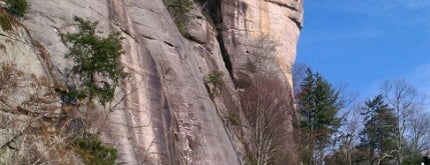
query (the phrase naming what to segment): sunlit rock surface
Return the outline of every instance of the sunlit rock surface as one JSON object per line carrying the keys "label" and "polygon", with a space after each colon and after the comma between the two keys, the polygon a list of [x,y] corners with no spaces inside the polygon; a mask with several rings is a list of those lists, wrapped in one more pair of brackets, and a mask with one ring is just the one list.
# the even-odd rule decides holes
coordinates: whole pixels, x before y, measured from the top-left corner
{"label": "sunlit rock surface", "polygon": [[[186,30],[190,37],[185,38],[179,31],[162,0],[28,0],[31,7],[23,22],[29,33],[24,29],[16,30],[16,34],[5,34],[3,38],[17,37],[13,44],[0,42],[6,47],[1,47],[2,58],[11,58],[13,53],[19,66],[26,70],[49,77],[56,83],[63,84],[67,81],[65,74],[72,63],[63,56],[67,50],[61,39],[60,35],[78,30],[72,17],[77,16],[93,21],[98,21],[100,34],[103,35],[115,31],[122,33],[125,52],[122,59],[122,64],[130,75],[124,82],[117,94],[117,101],[121,101],[110,114],[108,124],[102,127],[104,141],[119,149],[118,164],[223,164],[227,165],[244,164],[245,150],[241,136],[246,136],[242,129],[229,124],[225,117],[229,111],[241,111],[237,85],[232,82],[242,78],[241,75],[250,73],[245,66],[254,43],[265,36],[274,42],[275,62],[270,63],[271,67],[277,69],[277,73],[291,86],[291,67],[294,62],[297,42],[302,24],[302,0],[223,0],[213,6],[219,13],[216,19],[202,12],[205,8],[204,4],[194,4],[192,10],[188,15],[189,20],[186,24]],[[205,77],[215,71],[222,71],[226,86],[219,95],[211,95],[205,83]]]}

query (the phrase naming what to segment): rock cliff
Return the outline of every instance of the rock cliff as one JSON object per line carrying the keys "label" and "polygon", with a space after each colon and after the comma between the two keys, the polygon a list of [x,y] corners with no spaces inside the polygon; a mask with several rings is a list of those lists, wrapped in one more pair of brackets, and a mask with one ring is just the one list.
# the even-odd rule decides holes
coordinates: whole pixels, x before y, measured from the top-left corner
{"label": "rock cliff", "polygon": [[[118,164],[223,164],[227,165],[244,164],[246,155],[246,130],[234,124],[225,117],[235,111],[240,116],[242,109],[238,92],[252,77],[253,69],[248,67],[249,63],[256,63],[255,59],[266,58],[264,54],[272,54],[274,60],[261,64],[271,68],[284,81],[287,88],[292,88],[291,68],[295,59],[297,42],[302,24],[302,0],[197,0],[191,4],[189,11],[182,13],[174,13],[163,0],[29,0],[30,10],[20,25],[15,26],[12,33],[0,30],[0,59],[14,61],[24,72],[47,76],[52,83],[65,86],[68,80],[65,75],[72,62],[64,57],[67,50],[61,39],[61,34],[76,31],[76,24],[73,20],[74,15],[93,21],[99,22],[98,28],[101,36],[117,30],[124,38],[123,42],[124,52],[121,62],[129,76],[124,82],[117,94],[119,103],[108,116],[108,123],[101,128],[103,141],[119,150]],[[205,79],[214,72],[220,72],[225,86],[218,94]],[[289,131],[294,132],[291,121]],[[174,14],[183,14],[181,18]],[[180,25],[178,18],[183,19]],[[289,143],[294,144],[293,138]]]}

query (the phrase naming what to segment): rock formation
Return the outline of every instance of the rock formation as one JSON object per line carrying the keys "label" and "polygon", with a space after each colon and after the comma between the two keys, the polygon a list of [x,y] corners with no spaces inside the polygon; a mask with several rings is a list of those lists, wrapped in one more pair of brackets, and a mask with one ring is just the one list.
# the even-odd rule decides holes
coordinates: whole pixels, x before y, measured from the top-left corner
{"label": "rock formation", "polygon": [[[228,165],[243,164],[246,156],[245,145],[241,137],[247,135],[240,127],[232,125],[225,117],[232,111],[241,111],[240,100],[238,93],[244,80],[249,82],[251,71],[247,66],[250,59],[258,58],[256,53],[260,48],[256,41],[269,39],[274,53],[275,62],[268,63],[285,82],[288,88],[292,87],[291,67],[295,59],[297,42],[302,24],[302,0],[217,0],[211,1],[201,0],[193,3],[190,11],[185,14],[184,27],[178,27],[163,0],[29,0],[30,10],[22,22],[23,26],[15,27],[13,33],[0,30],[0,60],[14,60],[25,72],[45,75],[51,79],[52,83],[67,84],[66,73],[72,62],[63,57],[67,50],[61,39],[61,34],[76,31],[76,23],[72,20],[75,15],[98,23],[101,36],[113,31],[121,32],[125,51],[121,62],[130,75],[117,95],[122,101],[109,116],[108,124],[103,129],[102,139],[119,150],[118,164],[223,164]],[[215,96],[204,79],[215,71],[223,73],[224,89]]]}

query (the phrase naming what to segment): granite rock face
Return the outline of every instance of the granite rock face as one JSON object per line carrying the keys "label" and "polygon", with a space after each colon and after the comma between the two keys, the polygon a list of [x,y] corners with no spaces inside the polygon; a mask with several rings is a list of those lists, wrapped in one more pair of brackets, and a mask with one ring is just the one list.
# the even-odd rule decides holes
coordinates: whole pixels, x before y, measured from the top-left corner
{"label": "granite rock face", "polygon": [[[2,66],[10,64],[16,64],[16,68],[20,70],[25,71],[30,74],[33,74],[38,76],[45,75],[45,73],[36,53],[35,53],[31,39],[24,27],[18,24],[19,25],[13,25],[11,30],[5,30],[2,28],[0,28],[0,62]],[[13,126],[8,129],[0,129],[0,146],[2,146],[9,142],[23,130],[26,123],[22,122]],[[2,99],[2,103],[6,103],[12,107],[15,107],[25,100],[23,95],[28,95],[28,93],[22,93],[26,91],[23,89],[10,93],[6,100]],[[20,121],[25,121],[26,115],[11,115],[10,113],[4,105],[1,105],[2,110],[0,112],[0,127],[8,123],[8,118],[15,118]],[[28,84],[28,82],[22,82],[22,84]],[[2,78],[2,83],[3,83],[5,78]],[[4,90],[2,88],[2,96]],[[0,163],[2,163],[1,158]]]}
{"label": "granite rock face", "polygon": [[[222,15],[224,28],[223,32],[223,36],[226,49],[232,64],[233,76],[240,80],[249,70],[246,66],[248,61],[256,56],[260,56],[266,52],[270,52],[278,64],[271,64],[279,68],[280,74],[285,77],[288,83],[292,86],[291,68],[295,60],[297,43],[302,26],[303,18],[302,0],[245,0],[241,1],[225,1],[222,5],[223,12]],[[262,52],[257,49],[270,49]]]}
{"label": "granite rock face", "polygon": [[[265,54],[257,53],[261,48],[270,47],[269,51],[274,60],[266,64],[286,82],[286,87],[292,85],[290,68],[294,62],[297,42],[302,24],[302,0],[235,0],[205,1],[194,2],[191,11],[186,14],[185,35],[181,34],[171,14],[162,0],[28,0],[31,7],[23,22],[26,29],[15,30],[15,34],[7,34],[0,36],[6,39],[16,37],[9,46],[0,40],[2,54],[1,59],[8,58],[12,54],[16,54],[16,62],[26,70],[49,77],[55,84],[67,84],[66,74],[72,63],[63,56],[68,51],[61,40],[61,34],[76,31],[77,27],[72,17],[76,16],[99,22],[98,28],[101,36],[113,31],[121,32],[123,38],[124,54],[121,62],[130,76],[123,84],[117,96],[121,102],[109,115],[108,123],[102,128],[104,141],[116,147],[119,151],[118,164],[223,164],[227,165],[244,164],[245,148],[241,136],[247,136],[240,127],[232,125],[225,117],[232,111],[241,112],[240,99],[237,91],[241,88],[239,81],[247,81],[247,75],[252,74],[252,70],[247,66],[250,60],[258,59]],[[223,73],[224,89],[217,94],[204,79],[216,71]],[[24,60],[20,60],[21,55],[25,55]]]}

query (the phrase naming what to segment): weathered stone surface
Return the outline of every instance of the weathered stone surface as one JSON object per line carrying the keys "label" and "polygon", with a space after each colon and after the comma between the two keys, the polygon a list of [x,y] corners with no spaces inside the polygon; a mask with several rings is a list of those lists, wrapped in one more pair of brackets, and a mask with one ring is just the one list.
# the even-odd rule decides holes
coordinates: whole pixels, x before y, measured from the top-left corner
{"label": "weathered stone surface", "polygon": [[[281,79],[285,81],[286,87],[292,89],[292,80],[291,69],[295,60],[298,39],[302,25],[303,10],[302,7],[302,0],[222,0],[222,34],[225,48],[231,63],[233,77],[238,88],[246,88],[248,84],[254,77],[255,70],[265,70],[270,74],[277,74]],[[295,148],[293,122],[294,111],[286,123],[290,140],[285,142],[286,150],[289,161],[284,163],[299,164],[298,154]]]}
{"label": "weathered stone surface", "polygon": [[35,50],[34,50],[31,38],[28,34],[25,28],[19,24],[12,23],[12,30],[5,31],[0,26],[0,63],[15,63],[17,68],[21,70],[25,71],[30,74],[34,74],[38,76],[45,75],[44,69],[36,54]]}
{"label": "weathered stone surface", "polygon": [[[10,22],[12,29],[6,30],[0,27],[0,73],[1,71],[0,91],[0,164],[16,164],[24,157],[31,159],[23,150],[31,151],[31,153],[35,155],[48,152],[44,137],[37,137],[28,130],[36,129],[41,125],[47,126],[54,123],[46,124],[40,118],[53,118],[58,116],[61,104],[59,100],[50,88],[52,85],[49,81],[45,81],[48,73],[42,61],[43,57],[40,56],[38,50],[25,27],[11,18]],[[58,158],[53,158],[46,154],[45,157],[53,160]],[[1,10],[0,8],[0,14],[4,14]]]}
{"label": "weathered stone surface", "polygon": [[[231,125],[224,117],[231,111],[241,112],[240,100],[231,76],[240,80],[240,74],[249,72],[245,67],[248,52],[256,48],[255,43],[260,37],[266,35],[275,42],[275,63],[270,63],[271,67],[279,70],[279,75],[291,84],[290,68],[294,62],[297,40],[300,32],[302,15],[301,0],[243,0],[220,0],[222,21],[211,20],[202,13],[203,8],[196,4],[190,13],[186,26],[191,39],[184,38],[178,30],[162,0],[28,0],[31,8],[23,23],[30,33],[31,39],[24,29],[17,30],[17,34],[3,35],[11,38],[17,35],[19,39],[12,44],[0,41],[1,44],[8,44],[0,52],[5,52],[10,59],[15,54],[19,66],[38,74],[50,76],[56,83],[67,84],[66,74],[72,62],[63,57],[67,50],[61,39],[60,34],[76,31],[76,23],[72,20],[75,15],[98,23],[101,36],[113,31],[120,31],[124,38],[123,43],[125,51],[121,62],[130,76],[121,87],[117,94],[118,101],[123,101],[110,112],[108,125],[103,125],[103,139],[119,149],[118,164],[223,164],[227,165],[244,164],[245,151],[243,141],[239,140],[241,129]],[[205,77],[216,70],[222,72],[226,87],[218,95],[210,94],[205,83]],[[232,74],[228,70],[230,64],[226,59],[232,62]]]}
{"label": "weathered stone surface", "polygon": [[[280,71],[286,79],[288,83],[292,86],[291,68],[295,59],[297,43],[300,32],[302,20],[302,0],[241,0],[224,0],[222,5],[223,31],[223,36],[227,51],[233,66],[233,74],[236,79],[241,79],[240,73],[247,70],[246,65],[252,51],[255,51],[255,42],[260,40],[266,36],[271,40],[275,42],[274,48],[277,64],[271,64],[280,67]],[[260,47],[259,49],[264,49],[264,47]],[[262,45],[266,47],[267,45]]]}
{"label": "weathered stone surface", "polygon": [[[119,1],[115,0],[103,1],[68,0],[57,0],[49,1],[31,0],[32,8],[25,23],[31,33],[52,55],[52,62],[64,73],[69,63],[63,58],[66,50],[58,35],[76,29],[72,20],[73,15],[100,22],[100,31],[107,32],[115,30],[123,32],[125,52],[123,62],[127,72],[131,73],[131,78],[123,85],[123,90],[126,95],[123,105],[112,113],[109,126],[104,136],[106,140],[120,149],[119,163],[134,164],[139,164],[151,162],[155,164],[221,164],[239,164],[240,158],[236,154],[229,136],[226,131],[222,120],[203,83],[204,76],[215,70],[221,70],[227,75],[217,43],[214,36],[215,32],[209,27],[205,30],[191,33],[196,34],[196,38],[207,44],[203,45],[189,41],[181,36],[162,1],[144,0]],[[196,23],[206,26],[207,22],[201,21]],[[226,77],[228,83],[232,91],[231,81]]]}

